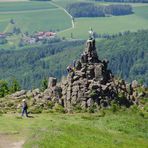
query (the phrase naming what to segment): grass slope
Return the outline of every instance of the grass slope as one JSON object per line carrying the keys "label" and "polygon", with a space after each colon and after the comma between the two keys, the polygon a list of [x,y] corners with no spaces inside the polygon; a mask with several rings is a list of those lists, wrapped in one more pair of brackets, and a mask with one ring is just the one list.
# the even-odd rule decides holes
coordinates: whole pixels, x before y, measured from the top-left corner
{"label": "grass slope", "polygon": [[28,1],[29,2],[11,2],[7,3],[9,2],[4,2],[0,3],[0,12],[3,12],[16,11],[32,10],[45,9],[57,8],[53,5],[52,5],[48,2],[34,2],[36,1],[32,2]]}
{"label": "grass slope", "polygon": [[[71,26],[71,21],[69,17],[64,11],[58,9],[56,10],[51,11],[49,10],[45,10],[41,12],[39,11],[37,11],[29,13],[25,13],[7,14],[0,14],[0,19],[4,19],[10,20],[6,23],[10,23],[9,22],[12,17],[15,20],[22,30],[24,32],[28,31],[26,32],[32,33],[36,31],[49,31],[51,29],[55,30],[58,29],[60,30],[65,29]],[[3,26],[1,29],[0,27],[0,31],[3,31]],[[7,21],[3,21],[5,22]],[[36,19],[33,19],[34,18]]]}
{"label": "grass slope", "polygon": [[108,148],[112,147],[116,148],[120,147],[121,148],[134,148],[138,147],[142,148],[146,148],[148,144],[147,137],[148,129],[146,125],[148,124],[148,120],[142,117],[135,113],[128,111],[124,111],[116,114],[108,113],[103,117],[101,117],[97,114],[71,114],[73,115],[65,114],[46,114],[34,115],[34,118],[26,118],[22,119],[17,116],[12,114],[4,115],[0,116],[0,134],[6,134],[14,137],[18,140],[19,138],[20,140],[25,139],[24,148],[39,147],[43,147],[58,148],[56,147],[65,148],[77,148],[75,147],[84,148],[91,148],[89,147],[97,148],[99,147],[104,148]]}
{"label": "grass slope", "polygon": [[[0,8],[0,32],[4,32],[6,29],[11,19],[14,19],[17,24],[21,29],[24,32],[28,31],[26,32],[32,33],[36,31],[48,31],[52,29],[53,30],[63,30],[71,27],[71,19],[64,11],[64,10],[58,8],[49,2],[20,2],[10,3],[6,2],[8,3],[1,3]],[[5,24],[5,28],[4,26]]]}
{"label": "grass slope", "polygon": [[121,16],[104,17],[90,18],[76,18],[75,21],[75,28],[59,33],[60,36],[63,36],[69,38],[71,37],[71,33],[72,33],[74,38],[87,38],[89,28],[92,27],[97,33],[102,34],[106,33],[113,34],[120,32],[127,31],[127,30],[134,31],[141,29],[148,29],[148,6],[141,6],[139,7],[135,7],[134,10],[135,13],[131,15]]}
{"label": "grass slope", "polygon": [[[47,31],[52,29],[55,30],[62,31],[58,33],[62,37],[70,38],[72,33],[74,38],[81,38],[85,39],[88,35],[88,30],[91,26],[97,33],[99,33],[103,34],[106,33],[112,34],[128,30],[135,31],[139,29],[147,29],[148,19],[148,5],[146,4],[132,4],[134,8],[135,14],[126,16],[117,16],[102,18],[101,17],[97,18],[83,18],[75,19],[75,27],[71,28],[72,24],[71,23],[71,19],[58,5],[63,7],[64,8],[65,8],[67,4],[74,2],[81,2],[79,1],[87,2],[89,2],[85,0],[55,0],[51,3],[52,2],[35,2],[37,1],[31,2],[2,2],[0,6],[0,32],[4,32],[7,25],[12,18],[15,20],[24,32],[28,31],[28,32],[32,33],[35,31]],[[98,5],[102,4],[107,5],[112,3],[92,2]],[[56,5],[53,4],[55,3]]]}

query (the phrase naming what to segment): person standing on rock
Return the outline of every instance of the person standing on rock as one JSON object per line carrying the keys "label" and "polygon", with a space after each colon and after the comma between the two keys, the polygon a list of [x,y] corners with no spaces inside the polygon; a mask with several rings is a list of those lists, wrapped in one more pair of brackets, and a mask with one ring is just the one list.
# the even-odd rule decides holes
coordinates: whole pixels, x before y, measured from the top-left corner
{"label": "person standing on rock", "polygon": [[22,106],[22,115],[23,117],[25,113],[26,117],[28,117],[28,111],[27,113],[28,106],[25,99],[23,99],[22,103],[23,101]]}

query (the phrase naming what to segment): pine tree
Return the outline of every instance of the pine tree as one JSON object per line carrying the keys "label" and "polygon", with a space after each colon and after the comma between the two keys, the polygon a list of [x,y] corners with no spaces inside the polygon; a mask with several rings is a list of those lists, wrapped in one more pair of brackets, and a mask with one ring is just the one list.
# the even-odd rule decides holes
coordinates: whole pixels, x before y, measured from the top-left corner
{"label": "pine tree", "polygon": [[45,77],[42,81],[41,90],[43,91],[48,88],[48,79],[46,78]]}
{"label": "pine tree", "polygon": [[0,80],[0,97],[2,97],[6,96],[9,92],[8,83],[6,81],[2,80]]}
{"label": "pine tree", "polygon": [[15,92],[20,90],[21,88],[18,81],[14,78],[12,81],[12,83],[10,87],[10,91],[11,93],[15,93]]}

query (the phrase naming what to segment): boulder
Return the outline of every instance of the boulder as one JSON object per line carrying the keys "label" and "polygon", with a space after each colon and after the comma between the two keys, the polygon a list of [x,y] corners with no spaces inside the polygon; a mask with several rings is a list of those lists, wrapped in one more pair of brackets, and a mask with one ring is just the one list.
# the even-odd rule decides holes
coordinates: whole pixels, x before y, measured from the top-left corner
{"label": "boulder", "polygon": [[49,77],[48,86],[48,88],[56,86],[57,82],[57,79],[53,77]]}
{"label": "boulder", "polygon": [[94,102],[90,97],[87,101],[87,106],[89,107],[93,106]]}
{"label": "boulder", "polygon": [[132,81],[132,88],[137,88],[138,87],[138,83],[137,80],[133,80],[135,81]]}
{"label": "boulder", "polygon": [[22,97],[23,96],[24,97],[25,96],[27,91],[25,90],[20,90],[22,91],[18,91],[11,95],[11,97],[17,98],[18,97]]}

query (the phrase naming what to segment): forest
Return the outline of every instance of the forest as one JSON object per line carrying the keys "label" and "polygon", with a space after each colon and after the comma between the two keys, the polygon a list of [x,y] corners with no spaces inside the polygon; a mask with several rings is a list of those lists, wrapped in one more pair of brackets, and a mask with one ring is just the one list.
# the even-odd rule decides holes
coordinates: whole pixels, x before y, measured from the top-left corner
{"label": "forest", "polygon": [[100,5],[98,6],[93,3],[88,3],[78,2],[80,3],[76,2],[78,3],[74,3],[67,5],[66,9],[67,9],[70,14],[74,17],[103,17],[111,15],[116,15],[114,16],[122,15],[126,15],[131,14],[133,13],[132,6],[125,4],[127,5],[123,4],[122,5],[120,4],[115,4],[104,6],[106,5]]}
{"label": "forest", "polygon": [[[66,68],[68,65],[73,63],[73,60],[78,59],[85,47],[85,40],[73,40],[71,41],[61,41],[54,43],[48,43],[44,45],[39,45],[27,47],[24,47],[19,50],[15,51],[9,50],[0,50],[0,78],[5,80],[10,81],[14,78],[16,78],[20,84],[22,89],[23,88],[27,89],[39,87],[43,79],[52,76],[57,77],[59,81],[63,75],[67,75]],[[106,58],[110,61],[109,66],[113,73],[118,76],[125,79],[130,82],[130,81],[135,79],[144,84],[148,86],[148,58],[147,60],[148,52],[148,30],[143,30],[136,32],[130,32],[120,33],[116,35],[111,36],[110,38],[100,39],[97,42],[97,47],[99,58],[102,59]]]}

